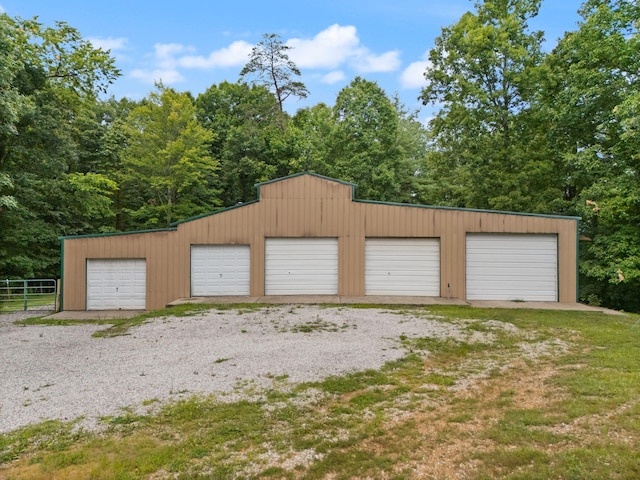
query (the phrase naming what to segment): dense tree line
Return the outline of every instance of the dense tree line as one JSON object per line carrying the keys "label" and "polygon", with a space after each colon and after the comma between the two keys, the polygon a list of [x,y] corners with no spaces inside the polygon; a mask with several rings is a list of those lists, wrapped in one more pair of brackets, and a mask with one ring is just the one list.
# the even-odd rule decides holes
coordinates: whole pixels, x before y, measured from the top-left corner
{"label": "dense tree line", "polygon": [[110,54],[94,47],[65,22],[52,27],[0,14],[0,277],[57,276],[59,269],[59,236],[165,227],[176,221],[255,198],[255,183],[306,170],[356,183],[358,197],[387,201],[581,216],[581,300],[640,312],[640,83],[639,6],[631,0],[587,0],[580,9],[582,19],[576,30],[565,34],[550,53],[543,52],[543,32],[532,31],[527,23],[537,15],[541,0],[481,0],[454,24],[442,29],[432,50],[421,100],[440,109],[427,126],[375,83],[357,76],[337,94],[334,105],[319,104],[288,114],[282,105],[289,97],[309,94],[279,37],[269,34],[256,46],[237,83],[222,82],[195,97],[160,84],[141,101],[102,97],[119,73]]}

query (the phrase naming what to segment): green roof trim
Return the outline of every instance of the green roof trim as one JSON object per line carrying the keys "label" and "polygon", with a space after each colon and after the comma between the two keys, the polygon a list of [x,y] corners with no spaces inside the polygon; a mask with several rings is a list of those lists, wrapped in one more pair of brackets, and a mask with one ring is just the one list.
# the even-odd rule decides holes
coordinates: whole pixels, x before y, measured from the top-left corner
{"label": "green roof trim", "polygon": [[333,178],[312,172],[308,171],[303,171],[283,177],[278,178],[262,182],[256,183],[254,186],[259,189],[261,186],[266,185],[293,178],[305,175],[309,175],[318,178],[346,185],[353,187],[357,187],[357,184],[350,182]]}
{"label": "green roof trim", "polygon": [[259,200],[254,200],[247,202],[241,202],[235,205],[228,207],[223,207],[215,211],[209,212],[188,218],[180,221],[174,222],[169,225],[173,226],[177,226],[184,223],[207,217],[239,208],[259,202]]}
{"label": "green roof trim", "polygon": [[353,202],[384,205],[409,207],[429,209],[440,210],[445,210],[482,213],[486,213],[523,216],[549,218],[575,220],[580,221],[581,217],[546,214],[542,214],[494,210],[457,207],[414,204],[391,202],[358,199],[354,199]]}
{"label": "green roof trim", "polygon": [[59,236],[58,239],[61,240],[73,239],[84,238],[94,238],[103,237],[118,236],[140,234],[153,233],[171,231],[175,231],[178,229],[171,227],[165,228],[142,230],[134,231],[118,232],[114,232],[95,234],[72,235],[70,236]]}

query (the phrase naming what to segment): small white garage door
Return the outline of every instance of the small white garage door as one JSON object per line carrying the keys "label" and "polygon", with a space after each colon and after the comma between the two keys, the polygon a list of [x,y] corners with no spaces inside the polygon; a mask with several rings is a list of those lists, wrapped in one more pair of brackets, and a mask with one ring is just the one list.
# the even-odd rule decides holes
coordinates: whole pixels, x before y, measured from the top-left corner
{"label": "small white garage door", "polygon": [[86,269],[87,303],[87,310],[142,310],[146,308],[146,259],[87,259]]}
{"label": "small white garage door", "polygon": [[191,296],[250,295],[250,250],[248,245],[193,245],[191,249]]}
{"label": "small white garage door", "polygon": [[366,238],[365,243],[365,295],[377,295],[440,296],[440,268],[439,239],[433,238]]}
{"label": "small white garage door", "polygon": [[266,238],[265,243],[265,295],[288,295],[317,294],[334,295],[338,293],[338,238]]}
{"label": "small white garage door", "polygon": [[466,294],[468,300],[512,300],[535,301],[558,301],[557,261],[557,239],[556,235],[532,234],[468,234],[466,241]]}

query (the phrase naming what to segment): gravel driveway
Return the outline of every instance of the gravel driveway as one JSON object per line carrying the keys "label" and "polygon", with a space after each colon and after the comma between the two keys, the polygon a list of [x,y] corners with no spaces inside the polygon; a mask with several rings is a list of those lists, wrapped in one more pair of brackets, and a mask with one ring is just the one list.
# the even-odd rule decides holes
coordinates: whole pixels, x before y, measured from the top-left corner
{"label": "gravel driveway", "polygon": [[151,400],[166,401],[200,393],[215,394],[231,399],[243,394],[243,388],[268,387],[276,376],[285,376],[288,382],[314,381],[333,375],[382,366],[385,362],[403,357],[406,353],[399,341],[400,335],[426,337],[462,336],[463,332],[454,325],[429,318],[376,309],[327,308],[285,305],[247,312],[211,310],[193,317],[171,317],[154,319],[131,330],[129,335],[110,338],[93,338],[92,334],[105,326],[16,326],[14,316],[0,314],[0,432],[6,432],[28,424],[48,419],[72,420],[83,416],[80,424],[85,428],[96,428],[100,417],[120,414],[125,407],[136,409]]}

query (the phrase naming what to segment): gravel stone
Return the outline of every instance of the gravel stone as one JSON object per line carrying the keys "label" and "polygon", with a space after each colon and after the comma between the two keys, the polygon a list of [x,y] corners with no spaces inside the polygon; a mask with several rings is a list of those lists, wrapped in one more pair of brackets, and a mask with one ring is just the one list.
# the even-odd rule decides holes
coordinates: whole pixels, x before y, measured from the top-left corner
{"label": "gravel stone", "polygon": [[149,403],[157,404],[198,394],[216,394],[223,400],[234,400],[248,392],[270,387],[277,377],[292,383],[320,380],[329,376],[379,367],[406,354],[399,337],[467,337],[463,325],[441,322],[437,318],[377,309],[325,308],[314,306],[284,305],[250,311],[210,310],[197,316],[156,318],[130,330],[128,335],[109,338],[95,338],[91,335],[105,325],[47,326],[20,326],[13,323],[20,315],[0,315],[0,432],[7,432],[32,423],[50,419],[73,420],[82,417],[78,425],[86,429],[100,428],[100,417],[121,415],[124,407],[146,413]]}

